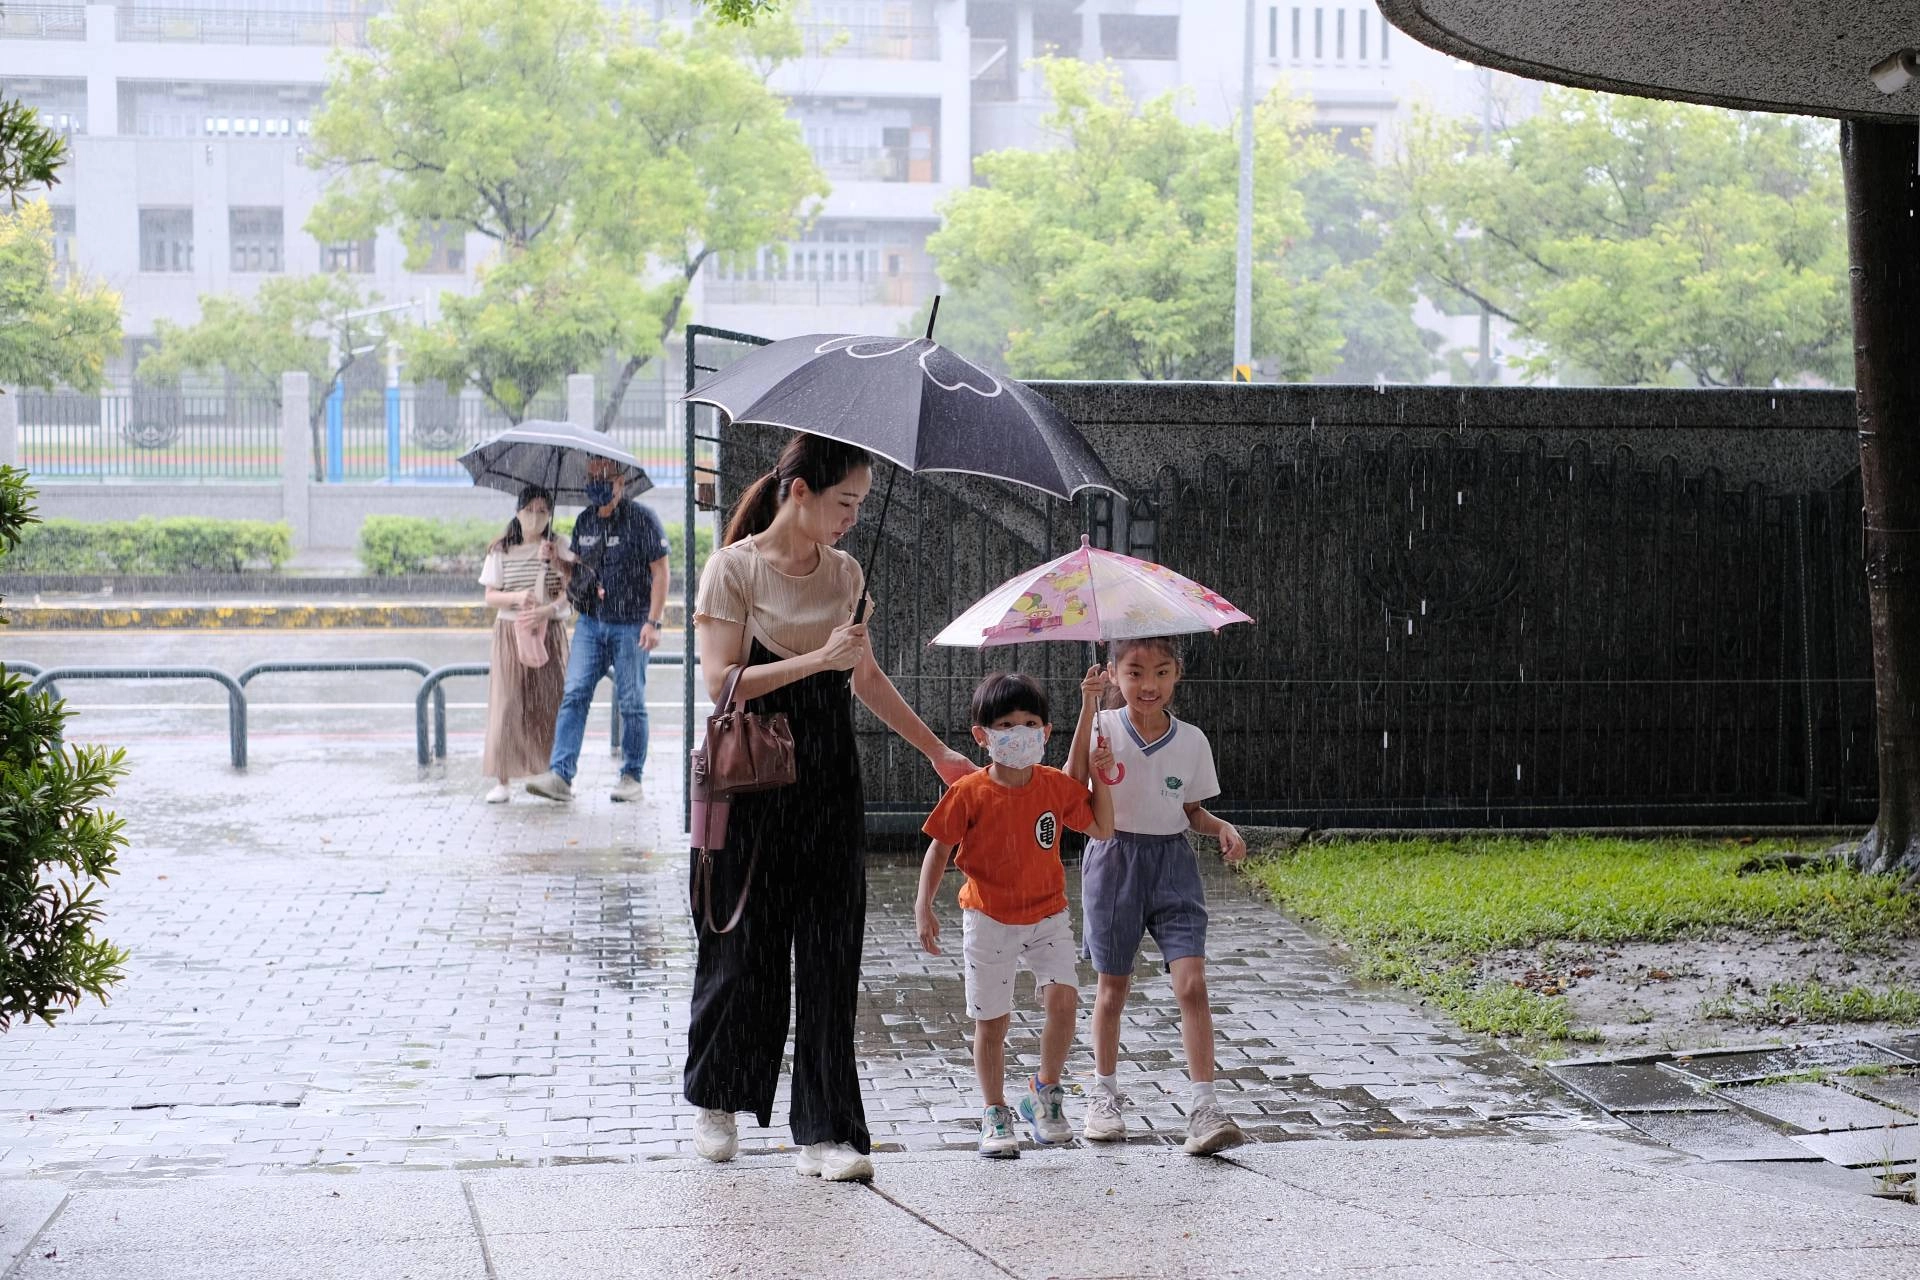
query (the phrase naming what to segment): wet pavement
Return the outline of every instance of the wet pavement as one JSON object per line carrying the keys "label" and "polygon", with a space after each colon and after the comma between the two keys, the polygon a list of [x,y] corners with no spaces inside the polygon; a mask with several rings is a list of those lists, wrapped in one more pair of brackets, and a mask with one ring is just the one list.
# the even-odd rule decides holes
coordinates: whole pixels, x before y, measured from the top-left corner
{"label": "wet pavement", "polygon": [[[677,1094],[693,937],[684,909],[685,841],[679,833],[679,715],[656,705],[646,804],[614,805],[602,713],[589,727],[577,802],[566,808],[519,795],[504,808],[481,802],[478,688],[453,689],[451,761],[423,772],[412,761],[409,677],[369,677],[370,685],[291,676],[255,708],[251,767],[242,775],[225,766],[223,707],[190,685],[73,685],[74,737],[126,744],[132,771],[116,797],[133,843],[107,897],[111,939],[134,952],[127,979],[106,1007],[89,1003],[51,1027],[20,1027],[0,1039],[0,1175],[158,1177],[209,1171],[632,1161],[687,1153],[691,1118]],[[1257,1138],[1458,1135],[1590,1127],[1596,1115],[1508,1056],[1382,991],[1355,986],[1316,940],[1214,865],[1213,990],[1224,1098]],[[910,912],[918,860],[876,856],[858,1039],[872,1131],[881,1151],[970,1146],[976,1108],[957,960],[919,953]],[[1149,953],[1126,1018],[1122,1084],[1138,1103],[1138,1139],[1149,1144],[1182,1130],[1183,1075],[1170,989]],[[293,640],[199,636],[198,660],[237,668],[256,658],[303,656]],[[1021,1014],[1010,1039],[1011,1073],[1036,1061],[1038,1020]],[[784,1145],[784,1095],[772,1130],[743,1130],[750,1158]],[[332,653],[392,650],[388,637],[309,637]],[[148,661],[177,661],[190,636],[148,639]],[[65,637],[65,661],[125,661],[126,653],[74,656],[83,638]],[[1070,1085],[1091,1078],[1084,1043],[1069,1063]],[[454,635],[431,661],[456,660],[474,639]],[[656,679],[650,699],[671,702],[677,685]],[[27,647],[14,637],[14,658],[47,661]]]}

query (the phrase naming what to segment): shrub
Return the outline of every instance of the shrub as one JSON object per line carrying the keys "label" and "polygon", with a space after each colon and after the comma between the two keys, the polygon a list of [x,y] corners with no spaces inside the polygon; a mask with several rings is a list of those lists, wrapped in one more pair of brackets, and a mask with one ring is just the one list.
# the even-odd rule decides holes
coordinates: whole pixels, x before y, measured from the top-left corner
{"label": "shrub", "polygon": [[[49,1023],[88,995],[104,1000],[107,988],[121,980],[127,954],[94,933],[104,916],[95,893],[116,870],[117,853],[125,844],[122,820],[95,807],[125,772],[122,750],[61,744],[67,710],[48,693],[27,697],[27,681],[0,668],[0,1032],[17,1021],[37,1018]],[[13,549],[34,519],[23,472],[0,466],[0,556]]]}
{"label": "shrub", "polygon": [[[362,525],[358,555],[367,574],[378,577],[428,573],[477,574],[488,547],[504,530],[505,521],[477,520],[450,520],[400,516],[369,516]],[[676,523],[665,526],[675,568],[683,570],[682,526]],[[695,574],[712,550],[712,531],[706,527],[697,527]],[[556,520],[555,532],[565,537],[571,535],[572,518]]]}
{"label": "shrub", "polygon": [[285,565],[292,552],[292,530],[285,523],[193,517],[142,518],[131,521],[48,520],[25,531],[6,568],[14,573],[159,575],[230,574],[254,570],[277,571]]}

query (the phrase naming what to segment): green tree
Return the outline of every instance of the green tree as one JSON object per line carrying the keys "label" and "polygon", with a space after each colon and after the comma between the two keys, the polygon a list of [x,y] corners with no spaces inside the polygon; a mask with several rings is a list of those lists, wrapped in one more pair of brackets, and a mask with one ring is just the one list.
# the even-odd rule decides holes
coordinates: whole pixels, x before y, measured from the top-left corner
{"label": "green tree", "polygon": [[1299,184],[1310,233],[1286,258],[1290,274],[1304,282],[1318,282],[1328,299],[1333,324],[1343,338],[1336,365],[1319,373],[1315,380],[1334,383],[1423,382],[1434,369],[1439,335],[1423,329],[1413,321],[1414,292],[1404,277],[1387,270],[1379,255],[1390,213],[1391,192],[1367,157],[1349,152],[1303,174]]}
{"label": "green tree", "polygon": [[1398,272],[1432,296],[1484,305],[1539,349],[1518,364],[1527,374],[1625,384],[1771,385],[1812,377],[1846,384],[1851,378],[1842,188],[1831,124],[1551,87],[1535,114],[1498,131],[1482,147],[1477,125],[1419,113],[1391,170],[1395,211],[1382,253]]}
{"label": "green tree", "polygon": [[156,348],[140,361],[138,375],[151,382],[172,382],[188,371],[204,374],[222,370],[248,392],[281,404],[281,373],[304,370],[310,378],[309,424],[315,478],[324,476],[324,423],[328,396],[350,368],[377,340],[374,317],[353,314],[367,308],[370,299],[352,278],[341,273],[300,277],[276,276],[263,281],[255,297],[202,295],[200,321],[187,327],[161,318],[155,321]]}
{"label": "green tree", "polygon": [[[1172,94],[1134,107],[1111,66],[1048,58],[1040,63],[1055,105],[1046,123],[1066,144],[1049,151],[1002,151],[979,157],[974,168],[980,185],[951,197],[943,207],[944,225],[927,246],[960,306],[956,327],[970,326],[968,294],[1012,301],[1002,318],[1001,356],[1009,370],[1023,377],[1219,379],[1231,372],[1238,158],[1234,131],[1181,121]],[[1277,90],[1256,108],[1254,355],[1288,379],[1300,379],[1333,366],[1342,341],[1327,288],[1291,269],[1289,248],[1309,234],[1301,190],[1302,179],[1332,162],[1328,143],[1311,135],[1305,105]]]}
{"label": "green tree", "polygon": [[62,384],[89,391],[99,387],[107,358],[120,349],[120,297],[100,284],[83,279],[77,272],[56,270],[50,207],[34,200],[0,216],[0,384],[46,387]]}
{"label": "green tree", "polygon": [[[126,953],[94,933],[104,917],[96,893],[116,870],[117,853],[125,846],[121,819],[96,807],[125,771],[123,751],[94,746],[63,746],[60,738],[69,714],[50,694],[27,695],[28,681],[0,666],[0,1032],[21,1020],[51,1021],[88,995],[104,1000],[107,988],[121,980]],[[0,466],[0,556],[17,545],[23,528],[36,520],[23,472]]]}
{"label": "green tree", "polygon": [[309,227],[326,240],[365,236],[381,225],[396,224],[418,260],[433,234],[479,234],[495,247],[471,298],[444,297],[439,332],[410,339],[416,372],[476,388],[515,421],[536,394],[614,351],[621,363],[600,424],[605,429],[627,384],[678,327],[692,279],[712,254],[745,254],[790,236],[826,187],[782,101],[765,83],[774,66],[800,52],[797,28],[783,19],[740,28],[651,28],[585,0],[401,0],[370,31],[367,51],[343,57],[314,127],[315,162],[336,170],[336,179]]}

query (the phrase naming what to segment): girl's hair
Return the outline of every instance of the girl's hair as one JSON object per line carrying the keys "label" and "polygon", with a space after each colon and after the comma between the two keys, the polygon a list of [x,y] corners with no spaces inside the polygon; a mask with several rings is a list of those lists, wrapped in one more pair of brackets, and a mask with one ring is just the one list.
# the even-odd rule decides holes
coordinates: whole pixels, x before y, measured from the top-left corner
{"label": "girl's hair", "polygon": [[[1120,638],[1108,644],[1107,665],[1111,671],[1133,653],[1144,650],[1169,660],[1174,664],[1177,674],[1184,672],[1184,664],[1178,641],[1170,636]],[[1116,683],[1109,684],[1104,701],[1105,709],[1117,709],[1125,705],[1123,696]]]}
{"label": "girl's hair", "polygon": [[551,494],[543,487],[530,485],[523,488],[516,503],[516,514],[508,523],[504,532],[489,548],[490,552],[503,552],[524,542],[524,536],[517,514],[537,499],[547,503],[550,521],[554,506]]}
{"label": "girl's hair", "polygon": [[781,504],[785,502],[796,479],[804,481],[812,492],[822,493],[841,483],[853,469],[872,466],[872,457],[865,449],[803,432],[790,436],[773,469],[753,483],[735,504],[721,542],[725,546],[765,530],[771,524]]}

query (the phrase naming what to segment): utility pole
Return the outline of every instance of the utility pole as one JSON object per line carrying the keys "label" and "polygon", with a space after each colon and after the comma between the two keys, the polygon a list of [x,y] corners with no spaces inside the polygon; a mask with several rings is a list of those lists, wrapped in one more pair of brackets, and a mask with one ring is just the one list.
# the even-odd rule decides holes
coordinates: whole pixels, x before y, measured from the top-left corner
{"label": "utility pole", "polygon": [[[1491,384],[1495,379],[1491,348],[1491,314],[1485,302],[1480,305],[1479,324],[1479,359],[1476,379],[1482,384]],[[1491,68],[1482,67],[1479,72],[1481,87],[1481,125],[1480,144],[1483,155],[1490,152],[1492,132],[1491,116],[1493,74]]]}
{"label": "utility pole", "polygon": [[1252,246],[1254,126],[1254,74],[1255,0],[1246,0],[1240,137],[1238,215],[1234,315],[1234,381],[1252,381]]}

